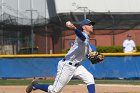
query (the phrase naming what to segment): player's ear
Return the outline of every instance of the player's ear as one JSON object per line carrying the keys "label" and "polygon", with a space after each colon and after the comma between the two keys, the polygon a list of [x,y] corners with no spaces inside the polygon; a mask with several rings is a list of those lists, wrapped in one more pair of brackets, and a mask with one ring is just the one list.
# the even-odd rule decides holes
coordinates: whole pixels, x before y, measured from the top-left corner
{"label": "player's ear", "polygon": [[85,25],[83,26],[82,27],[83,30],[87,28],[86,27]]}

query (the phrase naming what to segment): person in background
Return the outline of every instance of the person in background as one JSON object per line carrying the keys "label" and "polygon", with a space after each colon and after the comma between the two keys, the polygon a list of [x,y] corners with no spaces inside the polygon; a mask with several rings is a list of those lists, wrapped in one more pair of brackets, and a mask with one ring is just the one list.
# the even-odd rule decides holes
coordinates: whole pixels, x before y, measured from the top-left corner
{"label": "person in background", "polygon": [[135,42],[132,40],[132,37],[129,33],[127,36],[127,39],[123,41],[123,52],[126,53],[132,53],[136,52],[137,49],[136,48]]}

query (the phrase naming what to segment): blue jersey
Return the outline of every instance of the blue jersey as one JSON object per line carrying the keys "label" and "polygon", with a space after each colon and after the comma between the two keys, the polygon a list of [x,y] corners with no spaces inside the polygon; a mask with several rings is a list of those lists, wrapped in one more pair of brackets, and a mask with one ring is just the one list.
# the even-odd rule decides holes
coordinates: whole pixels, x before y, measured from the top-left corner
{"label": "blue jersey", "polygon": [[77,35],[76,40],[75,38],[74,44],[70,49],[66,55],[65,58],[67,60],[73,61],[74,63],[78,63],[82,61],[87,58],[87,55],[90,51],[95,51],[96,48],[94,46],[94,50],[93,50],[93,46],[91,46],[89,40],[89,36],[84,32],[80,32],[81,35],[83,35],[82,40],[81,37],[78,36],[79,34],[78,35],[76,34]]}

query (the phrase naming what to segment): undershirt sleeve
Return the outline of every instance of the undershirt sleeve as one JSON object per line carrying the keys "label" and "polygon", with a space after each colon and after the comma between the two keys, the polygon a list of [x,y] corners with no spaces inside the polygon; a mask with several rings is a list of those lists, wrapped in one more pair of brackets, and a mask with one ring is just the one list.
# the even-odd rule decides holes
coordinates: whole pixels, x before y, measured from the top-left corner
{"label": "undershirt sleeve", "polygon": [[81,30],[77,29],[74,30],[76,35],[83,41],[85,41],[86,38],[83,34]]}

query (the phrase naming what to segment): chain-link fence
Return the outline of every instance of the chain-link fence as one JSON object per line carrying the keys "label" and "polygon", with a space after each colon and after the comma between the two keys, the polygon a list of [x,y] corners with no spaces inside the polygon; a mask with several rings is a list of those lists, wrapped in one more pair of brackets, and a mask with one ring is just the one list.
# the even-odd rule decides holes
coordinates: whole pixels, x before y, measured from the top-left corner
{"label": "chain-link fence", "polygon": [[[35,48],[37,52],[38,48],[38,47],[42,42],[39,43],[38,41],[34,41],[37,40],[35,36],[39,36],[44,38],[49,37],[51,37],[51,41],[49,40],[48,42],[53,42],[52,43],[52,47],[55,48],[53,45],[58,43],[57,42],[60,40],[61,40],[61,44],[58,45],[63,46],[62,43],[63,39],[62,41],[60,38],[68,36],[74,35],[74,32],[70,30],[67,30],[66,26],[65,28],[65,22],[69,20],[73,22],[77,27],[79,27],[79,23],[84,17],[83,13],[71,13],[73,12],[57,14],[57,16],[49,19],[43,18],[45,17],[40,16],[39,15],[37,19],[32,19],[33,23],[32,25],[31,23],[31,19],[17,17],[6,13],[5,12],[1,15],[0,16],[0,54],[16,54],[22,49],[26,48],[30,50],[34,48]],[[108,12],[104,13],[90,12],[85,14],[88,19],[93,20],[96,22],[95,28],[94,26],[95,31],[94,35],[115,35],[120,34],[126,32],[131,29],[131,30],[136,29],[140,29],[140,14],[138,13],[112,13]],[[32,29],[34,35],[33,35],[35,39],[33,40],[32,37]],[[50,48],[48,46],[49,44],[45,46],[48,48]],[[49,50],[51,49],[47,49],[47,51]],[[47,42],[47,41],[46,41],[43,43]],[[37,46],[36,43],[36,42],[37,42]]]}

